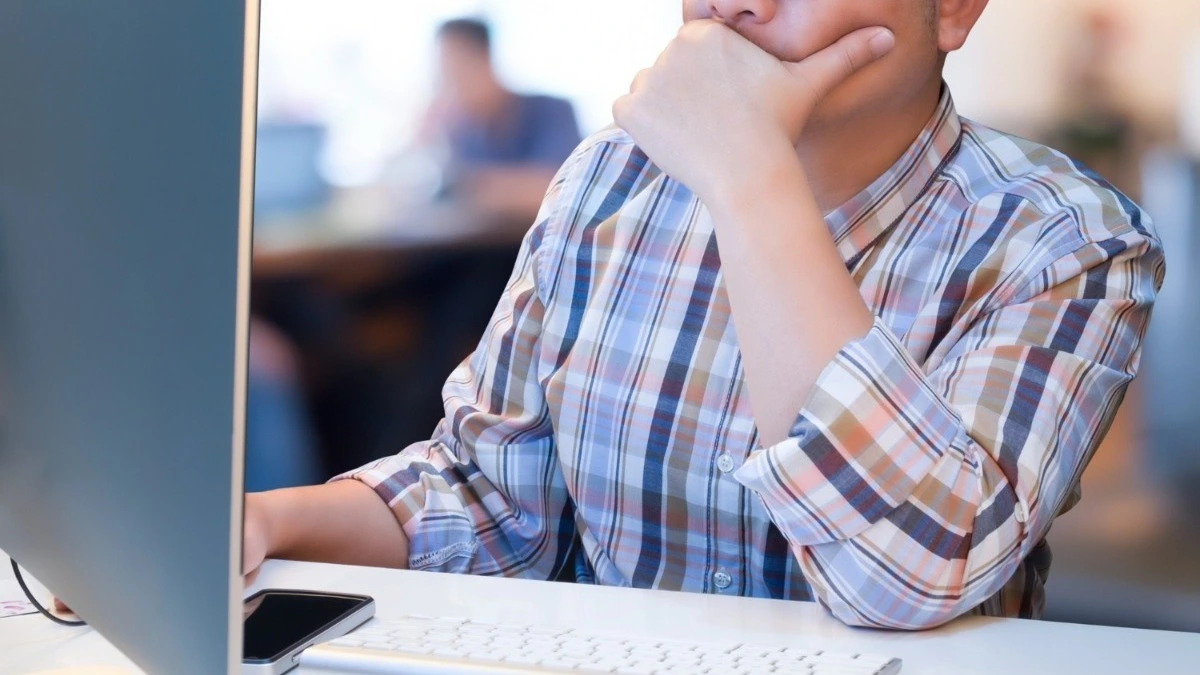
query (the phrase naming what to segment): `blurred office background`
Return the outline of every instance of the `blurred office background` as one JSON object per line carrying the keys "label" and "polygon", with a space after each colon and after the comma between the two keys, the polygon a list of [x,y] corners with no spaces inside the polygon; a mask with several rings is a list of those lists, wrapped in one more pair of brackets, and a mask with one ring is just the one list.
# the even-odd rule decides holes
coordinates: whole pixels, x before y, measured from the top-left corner
{"label": "blurred office background", "polygon": [[[535,218],[537,195],[575,141],[610,123],[609,107],[639,69],[650,64],[680,25],[678,0],[582,2],[554,0],[442,0],[432,4],[385,0],[263,0],[262,15],[248,478],[250,489],[314,482],[427,437],[440,416],[440,383],[474,345],[509,274],[520,238]],[[1131,390],[1117,422],[1084,477],[1084,501],[1056,523],[1050,538],[1056,559],[1048,589],[1048,619],[1200,632],[1200,355],[1194,337],[1200,330],[1200,7],[1196,0],[1005,0],[992,3],[966,49],[950,58],[947,77],[963,115],[1056,146],[1084,160],[1144,205],[1154,218],[1168,251],[1168,276],[1145,347],[1142,375]],[[445,21],[463,16],[485,19],[491,34],[482,37],[470,22],[439,32]]]}

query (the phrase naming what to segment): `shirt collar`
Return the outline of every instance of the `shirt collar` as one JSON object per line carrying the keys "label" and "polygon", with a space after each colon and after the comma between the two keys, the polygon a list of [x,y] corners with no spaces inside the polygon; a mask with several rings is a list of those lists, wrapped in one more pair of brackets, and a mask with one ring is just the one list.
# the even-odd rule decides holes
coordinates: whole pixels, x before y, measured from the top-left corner
{"label": "shirt collar", "polygon": [[843,259],[849,262],[855,261],[869,246],[894,225],[927,189],[942,167],[957,152],[962,132],[962,125],[948,88],[943,84],[941,97],[933,116],[910,147],[897,162],[860,193],[824,216]]}

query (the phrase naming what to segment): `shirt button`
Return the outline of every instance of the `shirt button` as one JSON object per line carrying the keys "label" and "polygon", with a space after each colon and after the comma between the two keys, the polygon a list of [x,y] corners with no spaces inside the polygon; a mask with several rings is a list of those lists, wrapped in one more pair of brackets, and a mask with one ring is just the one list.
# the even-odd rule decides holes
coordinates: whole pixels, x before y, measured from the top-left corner
{"label": "shirt button", "polygon": [[1025,524],[1027,521],[1027,513],[1023,505],[1019,502],[1017,502],[1014,507],[1014,512],[1015,518],[1018,523]]}
{"label": "shirt button", "polygon": [[734,468],[735,463],[733,457],[728,454],[722,454],[718,457],[717,468],[723,473],[730,473]]}
{"label": "shirt button", "polygon": [[715,586],[720,590],[726,590],[732,583],[732,577],[727,572],[722,569],[713,575],[713,581]]}

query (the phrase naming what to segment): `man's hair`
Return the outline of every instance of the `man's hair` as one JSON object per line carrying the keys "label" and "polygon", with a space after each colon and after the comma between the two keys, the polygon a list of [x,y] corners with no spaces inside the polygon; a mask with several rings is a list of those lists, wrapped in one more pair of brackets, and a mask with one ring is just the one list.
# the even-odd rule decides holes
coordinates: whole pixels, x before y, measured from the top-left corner
{"label": "man's hair", "polygon": [[490,56],[491,48],[491,33],[489,25],[484,21],[473,18],[458,18],[444,22],[439,28],[437,34],[439,38],[444,39],[448,37],[460,40],[477,49],[483,56]]}

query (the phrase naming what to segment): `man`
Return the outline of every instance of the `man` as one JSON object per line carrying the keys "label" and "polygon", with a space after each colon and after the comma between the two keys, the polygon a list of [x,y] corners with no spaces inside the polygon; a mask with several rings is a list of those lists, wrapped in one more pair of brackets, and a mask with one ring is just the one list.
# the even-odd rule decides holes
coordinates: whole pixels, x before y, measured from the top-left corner
{"label": "man", "polygon": [[433,438],[320,487],[248,497],[246,569],[254,569],[265,555],[550,579],[572,565],[582,582],[816,600],[848,624],[906,629],[930,628],[967,613],[1037,617],[1050,558],[1043,540],[1054,517],[1076,501],[1078,481],[1137,368],[1140,340],[1163,272],[1161,250],[1142,211],[1100,179],[1051,150],[960,120],[940,79],[944,55],[962,46],[987,0],[686,0],[684,29],[614,107],[618,127],[587,140],[557,175],[481,345],[444,386],[446,419]]}

